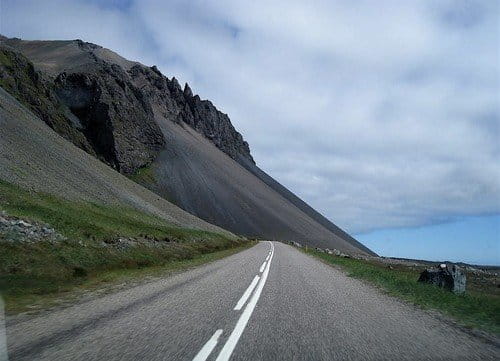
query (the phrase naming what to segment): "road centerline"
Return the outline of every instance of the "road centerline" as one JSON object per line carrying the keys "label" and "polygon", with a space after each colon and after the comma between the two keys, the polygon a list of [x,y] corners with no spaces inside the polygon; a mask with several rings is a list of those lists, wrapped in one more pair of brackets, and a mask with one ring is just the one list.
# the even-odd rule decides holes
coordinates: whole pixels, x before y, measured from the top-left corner
{"label": "road centerline", "polygon": [[245,328],[252,314],[259,299],[268,276],[272,259],[274,255],[274,246],[272,242],[270,242],[271,246],[271,255],[269,260],[262,275],[261,279],[252,297],[238,320],[236,325],[226,342],[219,354],[216,361],[225,361],[229,360]]}
{"label": "road centerline", "polygon": [[248,287],[245,291],[240,299],[234,308],[234,310],[239,311],[244,305],[249,297],[260,279],[261,278],[257,275],[256,275],[249,286]]}
{"label": "road centerline", "polygon": [[195,357],[194,356],[193,361],[205,361],[216,346],[218,342],[218,339],[223,332],[222,328],[215,331],[215,332],[212,336],[205,344]]}
{"label": "road centerline", "polygon": [[261,266],[259,270],[259,273],[262,273],[266,266],[266,262],[264,262]]}

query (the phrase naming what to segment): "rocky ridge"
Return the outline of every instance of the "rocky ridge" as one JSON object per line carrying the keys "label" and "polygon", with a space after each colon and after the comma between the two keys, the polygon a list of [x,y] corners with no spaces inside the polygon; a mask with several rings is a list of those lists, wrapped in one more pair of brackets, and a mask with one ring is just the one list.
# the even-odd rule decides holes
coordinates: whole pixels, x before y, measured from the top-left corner
{"label": "rocky ridge", "polygon": [[[210,102],[194,94],[187,83],[183,90],[175,78],[169,79],[154,66],[149,67],[123,59],[119,61],[109,56],[103,56],[103,47],[78,40],[64,43],[79,51],[80,60],[59,68],[62,72],[45,71],[45,67],[36,65],[43,62],[27,50],[23,56],[23,40],[0,37],[0,84],[57,132],[76,145],[124,174],[132,174],[141,168],[148,166],[165,146],[165,139],[155,119],[156,115],[179,124],[185,123],[207,138],[218,148],[235,160],[243,158],[254,163],[248,144],[232,125],[228,116],[220,111]],[[43,64],[49,62],[44,57]]]}

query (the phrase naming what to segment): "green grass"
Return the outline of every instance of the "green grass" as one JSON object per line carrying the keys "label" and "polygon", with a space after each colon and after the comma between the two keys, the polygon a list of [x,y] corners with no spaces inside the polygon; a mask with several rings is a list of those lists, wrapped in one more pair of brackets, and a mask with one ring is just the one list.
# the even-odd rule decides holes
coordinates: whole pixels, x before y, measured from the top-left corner
{"label": "green grass", "polygon": [[[147,273],[153,270],[178,268],[212,259],[208,255],[217,253],[223,255],[220,251],[240,249],[252,243],[237,239],[229,235],[176,227],[155,216],[126,207],[102,205],[85,202],[73,202],[47,194],[30,192],[0,180],[0,209],[9,215],[47,224],[68,239],[53,243],[46,242],[28,243],[4,241],[9,235],[0,233],[0,290],[6,302],[6,310],[14,312],[28,308],[36,300],[51,298],[76,287],[85,287],[126,275],[130,276]],[[137,244],[126,247],[105,246],[121,237],[137,239]]]}
{"label": "green grass", "polygon": [[427,284],[417,283],[419,271],[400,267],[391,269],[384,265],[362,260],[343,258],[312,250],[304,251],[319,258],[328,264],[337,265],[346,271],[349,276],[365,280],[379,287],[389,294],[400,298],[425,309],[437,310],[451,317],[464,326],[478,328],[496,334],[500,334],[500,297],[496,294],[474,291],[468,291],[462,295],[458,295]]}
{"label": "green grass", "polygon": [[[129,264],[125,267],[120,267],[112,269],[104,269],[96,270],[82,277],[69,277],[65,279],[49,277],[33,277],[14,276],[8,277],[0,276],[0,289],[5,288],[2,293],[5,303],[5,310],[7,314],[16,314],[21,312],[45,309],[62,303],[73,302],[78,299],[81,292],[93,291],[97,289],[113,291],[116,285],[128,284],[152,277],[165,277],[172,273],[181,271],[226,257],[253,246],[255,242],[243,242],[231,248],[197,255],[191,258],[167,261],[159,265],[152,265],[145,267],[136,266]],[[5,287],[9,282],[10,286]]]}
{"label": "green grass", "polygon": [[0,51],[0,65],[2,65],[8,67],[12,67],[13,65],[12,61],[8,55],[4,52],[6,51]]}
{"label": "green grass", "polygon": [[135,173],[128,176],[130,179],[137,183],[144,185],[152,185],[156,183],[154,165],[149,165],[138,169]]}
{"label": "green grass", "polygon": [[32,219],[46,223],[67,237],[76,240],[100,240],[113,239],[119,237],[133,237],[148,236],[160,240],[170,240],[179,242],[218,239],[228,239],[228,236],[216,233],[176,227],[157,217],[134,209],[121,206],[111,206],[86,202],[79,202],[69,201],[49,194],[29,192],[7,182],[0,180],[0,208],[10,215]]}

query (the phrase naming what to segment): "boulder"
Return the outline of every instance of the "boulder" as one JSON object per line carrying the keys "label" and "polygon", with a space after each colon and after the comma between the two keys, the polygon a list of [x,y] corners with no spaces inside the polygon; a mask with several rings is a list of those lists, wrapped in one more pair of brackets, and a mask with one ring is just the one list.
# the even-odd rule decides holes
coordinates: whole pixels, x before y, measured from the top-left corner
{"label": "boulder", "polygon": [[422,282],[432,284],[458,294],[465,292],[466,284],[466,276],[464,272],[456,265],[449,266],[442,264],[435,269],[428,269],[423,271],[420,275],[418,282]]}

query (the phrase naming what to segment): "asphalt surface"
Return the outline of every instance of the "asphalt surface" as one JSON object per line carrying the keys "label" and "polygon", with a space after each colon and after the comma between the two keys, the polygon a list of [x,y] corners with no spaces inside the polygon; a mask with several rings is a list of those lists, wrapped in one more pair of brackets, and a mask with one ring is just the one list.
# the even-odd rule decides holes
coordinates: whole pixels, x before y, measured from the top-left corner
{"label": "asphalt surface", "polygon": [[[286,360],[500,360],[499,348],[427,313],[390,297],[291,247],[280,243],[261,242],[254,247],[224,259],[169,277],[25,320],[7,320],[7,345],[10,360]],[[251,292],[246,292],[251,285],[255,286]],[[245,302],[244,294],[250,294]]]}

